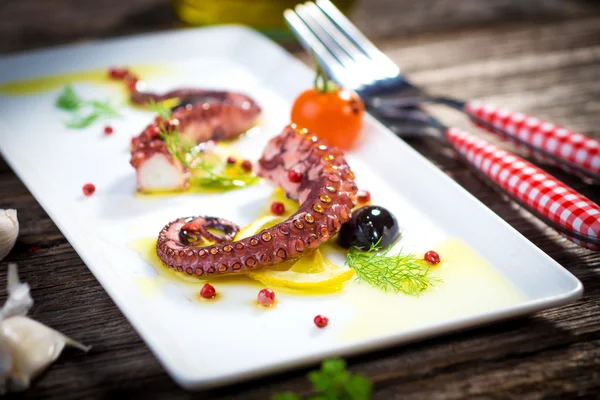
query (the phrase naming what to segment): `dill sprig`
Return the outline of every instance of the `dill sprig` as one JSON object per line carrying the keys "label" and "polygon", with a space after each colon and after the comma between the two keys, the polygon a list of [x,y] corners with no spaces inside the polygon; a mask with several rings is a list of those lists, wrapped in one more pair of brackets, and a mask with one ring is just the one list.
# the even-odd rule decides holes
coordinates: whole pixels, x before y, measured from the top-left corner
{"label": "dill sprig", "polygon": [[239,165],[229,165],[217,155],[209,152],[203,151],[202,145],[196,145],[185,140],[179,131],[167,132],[162,128],[161,134],[169,152],[183,164],[190,172],[190,183],[205,187],[225,189],[242,187],[250,185],[257,182],[259,178],[255,175],[244,171]]}
{"label": "dill sprig", "polygon": [[[177,130],[167,130],[165,126],[159,124],[161,137],[164,141],[169,153],[174,157],[185,167],[190,171],[190,183],[207,188],[220,189],[233,189],[251,185],[258,182],[259,178],[254,174],[246,172],[238,164],[230,165],[218,155],[204,150],[204,144],[198,144],[184,136]],[[162,105],[151,100],[147,105],[154,112],[161,116],[164,120],[168,120],[171,114],[170,110]]]}
{"label": "dill sprig", "polygon": [[163,105],[154,101],[152,98],[147,104],[147,107],[153,112],[157,114],[162,118],[166,120],[169,119],[169,118],[171,114],[171,110]]}
{"label": "dill sprig", "polygon": [[348,252],[345,265],[353,269],[356,274],[356,279],[363,281],[386,292],[391,290],[397,293],[403,293],[409,295],[417,296],[440,280],[432,275],[429,267],[423,263],[421,259],[412,254],[403,254],[401,249],[399,253],[392,255],[389,254],[391,247],[382,252],[379,251],[378,243],[372,245],[368,251],[362,252],[352,248]]}
{"label": "dill sprig", "polygon": [[55,101],[56,107],[71,114],[71,118],[64,122],[67,127],[77,129],[88,127],[97,120],[103,117],[121,117],[109,100],[102,101],[98,100],[86,100],[76,93],[70,85],[66,85]]}

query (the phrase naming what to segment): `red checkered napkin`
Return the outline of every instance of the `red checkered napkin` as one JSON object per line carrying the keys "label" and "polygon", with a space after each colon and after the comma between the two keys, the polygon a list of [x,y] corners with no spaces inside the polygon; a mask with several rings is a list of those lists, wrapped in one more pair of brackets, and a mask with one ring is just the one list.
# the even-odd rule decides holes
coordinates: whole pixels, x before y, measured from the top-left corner
{"label": "red checkered napkin", "polygon": [[513,197],[536,214],[555,226],[567,238],[580,246],[595,250],[600,250],[600,206],[580,194],[527,161],[481,139],[455,128],[451,128],[446,131],[446,138],[464,158]]}
{"label": "red checkered napkin", "polygon": [[[566,161],[566,164],[554,163],[570,172],[575,171],[568,164],[575,166],[588,172],[600,179],[600,141],[570,130],[519,112],[515,112],[502,108],[476,101],[466,103],[465,110],[478,125],[489,131],[497,133],[494,129],[501,131],[510,139],[517,143],[520,141],[532,146],[546,154]],[[540,156],[539,152],[532,153],[547,162],[553,162],[551,158]],[[477,119],[490,126],[479,124]]]}

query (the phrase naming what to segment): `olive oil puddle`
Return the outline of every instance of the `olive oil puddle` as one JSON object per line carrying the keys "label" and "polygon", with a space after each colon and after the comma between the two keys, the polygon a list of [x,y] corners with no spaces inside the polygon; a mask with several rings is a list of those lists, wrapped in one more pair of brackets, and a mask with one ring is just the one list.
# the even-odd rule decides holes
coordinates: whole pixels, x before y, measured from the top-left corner
{"label": "olive oil puddle", "polygon": [[[459,318],[483,313],[521,303],[527,299],[526,295],[465,243],[461,239],[452,238],[429,248],[435,249],[440,255],[443,262],[431,268],[431,272],[440,282],[417,297],[401,294],[387,293],[352,278],[342,284],[321,289],[301,290],[270,286],[276,293],[286,294],[278,299],[278,304],[268,308],[257,306],[255,299],[249,299],[247,303],[251,308],[263,311],[274,309],[286,302],[286,295],[319,296],[342,305],[349,310],[349,315],[336,324],[335,315],[329,315],[332,322],[327,329],[340,341],[354,341],[404,331]],[[130,248],[138,252],[157,272],[156,278],[138,278],[135,283],[145,295],[158,296],[166,284],[176,284],[189,292],[189,298],[204,302],[211,302],[220,299],[206,300],[199,297],[199,292],[206,280],[172,270],[162,264],[155,252],[156,238],[141,238],[130,242]],[[210,278],[210,281],[223,296],[229,296],[230,289],[236,286],[255,287],[257,292],[266,285],[243,275]],[[270,202],[277,201],[284,203],[285,213],[278,218],[285,219],[298,210],[298,203],[287,198],[281,188],[276,188],[270,200],[258,214],[257,220],[268,215],[274,218],[270,210]],[[337,247],[335,237],[319,247],[325,257],[338,256],[346,251]],[[278,222],[272,219],[269,226]],[[335,300],[330,297],[335,294]]]}
{"label": "olive oil puddle", "polygon": [[[432,267],[432,273],[442,280],[438,285],[427,290],[418,297],[386,292],[352,279],[341,285],[323,290],[297,290],[279,287],[271,287],[275,291],[286,295],[278,298],[278,304],[268,308],[257,306],[254,298],[248,300],[247,305],[263,311],[277,308],[281,303],[285,303],[287,295],[320,296],[325,300],[336,293],[336,300],[350,311],[350,316],[336,326],[335,315],[328,315],[333,322],[329,328],[337,339],[344,341],[354,341],[413,329],[459,318],[483,313],[521,303],[527,299],[526,295],[474,251],[459,239],[450,239],[434,247],[443,259],[439,266]],[[199,297],[200,288],[208,281],[172,270],[162,264],[155,252],[156,238],[143,238],[130,241],[129,246],[156,269],[156,277],[138,277],[133,280],[143,294],[150,296],[160,296],[167,284],[175,284],[186,292],[188,298],[208,304],[230,295],[235,286],[254,287],[258,293],[265,285],[244,275],[213,277],[209,280],[217,289],[218,296],[210,301]]]}
{"label": "olive oil puddle", "polygon": [[335,333],[339,340],[351,341],[408,330],[453,319],[470,316],[521,303],[527,299],[526,295],[510,281],[499,273],[496,269],[461,240],[453,238],[432,247],[440,254],[442,261],[439,265],[432,268],[432,272],[443,281],[438,285],[425,291],[418,297],[384,292],[362,283],[354,282],[345,290],[340,300],[350,308],[352,314],[348,321]]}
{"label": "olive oil puddle", "polygon": [[[108,77],[108,68],[84,70],[67,73],[47,75],[35,78],[9,81],[0,84],[0,94],[14,96],[37,94],[53,90],[65,85],[76,83],[87,83],[107,85],[116,88],[125,93],[125,86],[122,81],[112,80]],[[170,68],[164,66],[148,65],[134,65],[127,68],[144,80],[160,74],[164,74],[170,72]]]}

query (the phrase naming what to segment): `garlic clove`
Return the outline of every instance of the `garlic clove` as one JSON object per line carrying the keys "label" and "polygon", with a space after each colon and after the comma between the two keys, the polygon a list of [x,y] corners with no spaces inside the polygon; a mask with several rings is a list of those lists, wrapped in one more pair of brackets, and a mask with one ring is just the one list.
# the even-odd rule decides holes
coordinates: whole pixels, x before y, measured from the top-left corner
{"label": "garlic clove", "polygon": [[36,377],[58,358],[66,345],[73,346],[85,352],[89,351],[90,347],[84,345],[39,322],[25,316],[14,316],[0,322],[0,340],[11,355],[12,361],[11,369],[9,374],[12,386],[17,390],[29,387],[30,381]]}
{"label": "garlic clove", "polygon": [[7,282],[7,287],[8,297],[5,303],[0,310],[0,322],[4,319],[18,315],[24,316],[33,305],[33,300],[30,294],[30,286],[26,283],[21,283],[18,276],[18,268],[16,263],[8,263]]}
{"label": "garlic clove", "polygon": [[0,311],[0,396],[9,389],[13,391],[21,391],[28,388],[32,380],[47,368],[59,357],[65,346],[70,345],[86,352],[91,348],[71,339],[49,327],[26,316],[27,312],[33,305],[29,285],[19,281],[17,264],[9,262],[7,275],[8,281],[7,289],[8,298]]}
{"label": "garlic clove", "polygon": [[19,223],[17,217],[17,211],[13,209],[0,209],[0,262],[10,252],[16,242],[19,231]]}

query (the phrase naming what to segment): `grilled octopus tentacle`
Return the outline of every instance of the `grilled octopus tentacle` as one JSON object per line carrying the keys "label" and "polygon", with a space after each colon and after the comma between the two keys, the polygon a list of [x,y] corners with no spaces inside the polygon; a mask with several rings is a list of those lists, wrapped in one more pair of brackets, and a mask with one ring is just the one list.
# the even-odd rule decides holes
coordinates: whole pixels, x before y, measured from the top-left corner
{"label": "grilled octopus tentacle", "polygon": [[[216,243],[224,243],[231,242],[239,231],[239,226],[229,221],[216,217],[205,217],[202,216],[198,217],[180,218],[172,223],[183,223],[180,229],[178,238],[182,243],[193,244],[200,243],[203,238]],[[209,231],[208,228],[213,228],[223,232],[223,235],[217,235]]]}
{"label": "grilled octopus tentacle", "polygon": [[141,134],[133,139],[130,163],[136,170],[138,191],[185,189],[188,185],[186,171],[179,161],[170,154],[165,143],[160,134],[161,130],[171,131],[178,130],[181,135],[192,139],[196,143],[232,139],[251,128],[257,123],[261,109],[253,99],[241,93],[187,89],[179,89],[161,95],[152,93],[134,92],[131,97],[134,103],[145,104],[149,102],[177,98],[183,105],[175,108],[167,121],[158,116],[153,123],[147,126]]}
{"label": "grilled octopus tentacle", "polygon": [[[257,234],[234,242],[220,243],[205,247],[195,247],[182,242],[179,233],[186,219],[179,219],[170,223],[162,229],[157,240],[156,249],[158,256],[167,266],[192,275],[230,274],[272,265],[301,256],[305,252],[314,249],[337,233],[343,224],[350,219],[352,209],[356,203],[355,197],[357,190],[353,174],[338,148],[329,147],[315,136],[310,135],[306,130],[298,130],[291,124],[269,142],[259,162],[258,174],[281,187],[289,197],[300,202],[299,210],[282,223],[263,230]],[[298,171],[303,177],[299,183],[290,182],[287,175],[290,168]]]}

